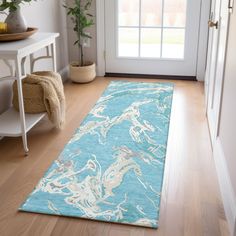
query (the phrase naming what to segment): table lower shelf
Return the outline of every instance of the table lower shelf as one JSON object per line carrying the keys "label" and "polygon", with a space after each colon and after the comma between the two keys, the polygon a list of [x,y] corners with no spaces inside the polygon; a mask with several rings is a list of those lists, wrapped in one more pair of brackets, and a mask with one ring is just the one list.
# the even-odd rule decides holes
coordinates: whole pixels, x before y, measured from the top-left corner
{"label": "table lower shelf", "polygon": [[[20,113],[13,108],[11,108],[5,112],[1,115],[0,116],[0,136],[5,137],[18,137],[22,135],[21,130]],[[47,113],[31,114],[27,114],[26,112],[25,116],[26,128],[26,133],[43,118],[46,114]]]}

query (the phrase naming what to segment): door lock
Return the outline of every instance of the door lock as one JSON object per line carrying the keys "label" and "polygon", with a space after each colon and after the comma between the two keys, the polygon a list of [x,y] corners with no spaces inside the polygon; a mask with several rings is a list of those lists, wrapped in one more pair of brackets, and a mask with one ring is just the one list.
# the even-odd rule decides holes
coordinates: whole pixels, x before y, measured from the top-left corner
{"label": "door lock", "polygon": [[218,29],[218,23],[219,25],[218,21],[214,22],[210,20],[208,22],[208,26],[211,28],[216,27],[214,28]]}

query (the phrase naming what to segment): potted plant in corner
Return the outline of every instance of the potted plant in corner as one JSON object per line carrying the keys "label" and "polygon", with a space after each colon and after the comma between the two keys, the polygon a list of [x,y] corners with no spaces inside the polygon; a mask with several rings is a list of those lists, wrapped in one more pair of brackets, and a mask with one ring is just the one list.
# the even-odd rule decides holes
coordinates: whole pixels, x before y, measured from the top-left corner
{"label": "potted plant in corner", "polygon": [[67,10],[67,15],[71,17],[72,22],[74,25],[73,31],[76,33],[77,39],[74,43],[74,45],[77,45],[79,50],[79,61],[70,63],[70,69],[69,76],[72,81],[79,83],[85,83],[90,82],[95,79],[96,75],[96,67],[94,62],[88,62],[84,60],[84,48],[85,40],[87,39],[91,39],[91,37],[86,31],[87,29],[93,25],[94,25],[93,15],[92,15],[88,12],[91,7],[92,1],[93,0],[74,0],[73,6],[68,6],[70,5],[66,4],[64,6]]}

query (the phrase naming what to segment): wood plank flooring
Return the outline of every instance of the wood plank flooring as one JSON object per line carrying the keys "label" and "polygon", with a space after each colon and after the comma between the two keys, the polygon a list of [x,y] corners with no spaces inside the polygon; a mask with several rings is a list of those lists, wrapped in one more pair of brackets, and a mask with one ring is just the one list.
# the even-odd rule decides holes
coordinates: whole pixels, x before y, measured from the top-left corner
{"label": "wood plank flooring", "polygon": [[[30,154],[25,158],[20,138],[5,138],[0,141],[0,236],[74,236],[197,236],[224,236],[229,235],[215,170],[204,107],[204,101],[203,84],[198,82],[184,81],[174,81],[175,87],[167,156],[161,205],[160,226],[158,230],[78,219],[18,212],[17,209],[33,189],[50,165],[58,156],[75,131],[107,86],[112,78],[99,78],[89,84],[74,84],[69,82],[65,84],[65,90],[67,101],[67,121],[63,131],[56,131],[46,119],[42,120],[28,135]],[[133,81],[157,82],[163,80],[145,79],[126,79]]]}

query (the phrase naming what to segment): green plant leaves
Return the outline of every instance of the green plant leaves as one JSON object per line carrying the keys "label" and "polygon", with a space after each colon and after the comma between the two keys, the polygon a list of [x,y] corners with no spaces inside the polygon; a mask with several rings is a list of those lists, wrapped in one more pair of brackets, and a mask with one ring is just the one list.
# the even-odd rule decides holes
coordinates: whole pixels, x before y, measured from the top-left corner
{"label": "green plant leaves", "polygon": [[10,10],[8,11],[14,11],[18,9],[20,4],[26,2],[28,3],[32,1],[38,1],[36,0],[14,0],[10,1],[10,2],[6,0],[2,0],[2,3],[0,5],[0,11],[4,11],[8,9]]}
{"label": "green plant leaves", "polygon": [[74,0],[73,6],[68,6],[66,2],[63,6],[64,7],[65,7],[67,11],[67,15],[71,17],[72,22],[74,25],[73,29],[76,33],[77,37],[77,39],[74,43],[74,45],[78,45],[78,46],[80,50],[80,59],[82,67],[83,65],[83,40],[86,38],[93,38],[85,32],[90,26],[94,25],[94,22],[93,15],[88,12],[91,7],[92,1],[93,0]]}

